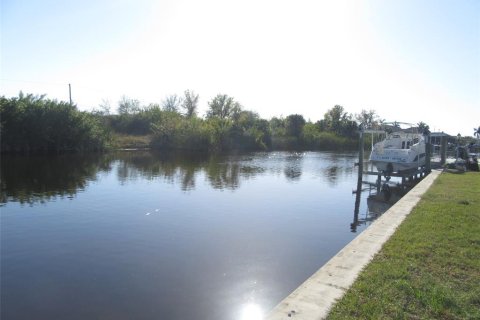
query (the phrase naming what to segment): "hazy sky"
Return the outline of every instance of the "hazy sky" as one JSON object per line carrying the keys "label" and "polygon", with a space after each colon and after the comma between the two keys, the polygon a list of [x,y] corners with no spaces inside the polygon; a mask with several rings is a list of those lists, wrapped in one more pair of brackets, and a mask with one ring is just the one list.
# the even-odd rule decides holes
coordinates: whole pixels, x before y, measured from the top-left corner
{"label": "hazy sky", "polygon": [[122,95],[138,99],[143,103],[160,102],[168,95],[191,89],[200,94],[200,113],[204,114],[209,100],[218,93],[230,94],[247,109],[255,111],[265,118],[298,113],[313,121],[321,119],[327,110],[337,104],[343,105],[348,112],[357,113],[362,109],[374,109],[387,121],[426,122],[432,129],[472,136],[474,127],[480,126],[480,0],[406,0],[352,1],[206,0],[127,0],[107,1],[1,0],[1,95],[14,96],[21,90],[27,93],[44,94],[51,98],[68,100],[68,83],[72,83],[72,97],[80,109],[89,110],[99,105],[103,99],[109,100],[113,110]]}

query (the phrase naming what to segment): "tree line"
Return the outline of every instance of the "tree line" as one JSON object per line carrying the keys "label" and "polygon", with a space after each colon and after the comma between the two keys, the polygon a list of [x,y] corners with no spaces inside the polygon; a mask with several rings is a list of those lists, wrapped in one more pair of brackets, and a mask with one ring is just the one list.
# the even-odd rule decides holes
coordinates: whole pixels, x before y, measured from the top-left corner
{"label": "tree line", "polygon": [[108,132],[103,126],[100,118],[89,112],[82,112],[65,102],[48,99],[43,96],[37,96],[20,92],[19,97],[8,98],[0,96],[0,117],[1,153],[27,153],[71,151],[97,151],[106,148],[109,139]]}
{"label": "tree line", "polygon": [[163,150],[167,149],[221,152],[225,151],[282,150],[298,149],[307,150],[332,149],[352,149],[357,147],[358,139],[358,123],[364,123],[372,127],[381,121],[374,110],[364,110],[356,115],[349,113],[339,104],[326,111],[322,120],[313,122],[298,114],[292,114],[285,117],[274,117],[268,120],[262,118],[255,112],[246,109],[232,97],[225,94],[219,94],[208,101],[208,109],[204,117],[198,115],[198,107],[199,95],[188,89],[181,96],[175,95],[167,96],[161,103],[142,106],[138,100],[124,97],[118,103],[116,113],[112,113],[109,103],[104,103],[91,112],[79,111],[75,105],[38,96],[20,93],[18,97],[0,97],[0,127],[2,152],[36,152],[91,151],[110,149],[116,134],[143,136],[149,135],[150,147]]}

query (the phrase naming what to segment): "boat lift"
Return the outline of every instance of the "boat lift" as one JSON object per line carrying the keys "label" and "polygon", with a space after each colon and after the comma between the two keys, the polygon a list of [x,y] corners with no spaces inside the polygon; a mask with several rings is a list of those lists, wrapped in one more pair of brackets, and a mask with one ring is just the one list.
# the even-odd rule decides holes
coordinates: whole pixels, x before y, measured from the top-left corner
{"label": "boat lift", "polygon": [[[358,226],[362,221],[366,222],[368,219],[363,220],[359,218],[359,211],[362,191],[370,191],[376,188],[376,199],[383,196],[384,201],[390,202],[392,195],[396,195],[399,190],[402,195],[410,187],[414,186],[421,179],[430,173],[431,169],[431,147],[429,133],[426,137],[426,162],[424,166],[411,170],[399,172],[382,172],[374,169],[374,165],[369,161],[364,161],[364,135],[368,133],[372,134],[372,151],[374,142],[373,135],[375,134],[386,135],[387,132],[383,130],[377,130],[365,129],[361,124],[359,132],[359,158],[355,166],[358,166],[358,173],[357,188],[351,193],[356,194],[353,221],[351,224],[351,231],[356,232]],[[367,181],[363,181],[363,175],[376,176],[376,182]],[[392,177],[396,177],[401,178],[401,182],[391,187],[392,182],[390,181]],[[363,188],[364,184],[368,187]]]}
{"label": "boat lift", "polygon": [[[372,134],[372,151],[373,149],[373,135],[375,134],[386,135],[386,131],[380,130],[364,129],[362,124],[360,125],[359,136],[360,136],[359,143],[359,161],[354,165],[358,166],[358,172],[357,189],[353,193],[357,193],[361,192],[363,183],[377,189],[377,194],[384,193],[385,198],[390,196],[390,187],[389,182],[392,177],[397,177],[401,178],[401,184],[398,185],[405,188],[415,184],[424,177],[431,171],[431,150],[429,133],[426,136],[426,161],[425,165],[416,169],[397,172],[389,172],[374,170],[373,165],[372,164],[369,171],[367,166],[370,165],[370,161],[364,161],[364,141],[365,134]],[[363,175],[371,175],[377,177],[376,182],[363,181]],[[363,169],[366,164],[367,170]],[[386,178],[383,181],[382,177]]]}

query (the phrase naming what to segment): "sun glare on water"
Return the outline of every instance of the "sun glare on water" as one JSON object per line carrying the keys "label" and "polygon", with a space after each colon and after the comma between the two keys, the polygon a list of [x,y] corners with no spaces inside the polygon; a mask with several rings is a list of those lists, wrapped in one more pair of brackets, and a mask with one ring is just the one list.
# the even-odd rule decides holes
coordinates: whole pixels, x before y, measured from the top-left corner
{"label": "sun glare on water", "polygon": [[263,312],[259,305],[253,303],[249,303],[244,306],[241,312],[241,316],[240,316],[239,320],[263,320]]}

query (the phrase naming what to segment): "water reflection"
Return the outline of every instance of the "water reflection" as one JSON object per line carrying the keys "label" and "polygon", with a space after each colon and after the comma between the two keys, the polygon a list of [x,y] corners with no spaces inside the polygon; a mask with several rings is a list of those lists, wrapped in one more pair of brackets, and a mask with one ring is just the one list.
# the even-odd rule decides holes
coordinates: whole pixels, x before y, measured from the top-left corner
{"label": "water reflection", "polygon": [[291,154],[286,157],[286,165],[284,171],[285,176],[288,180],[293,181],[299,181],[302,174],[302,167],[303,153],[296,153],[296,152]]}
{"label": "water reflection", "polygon": [[[361,190],[357,189],[355,192],[356,195],[355,200],[353,221],[350,226],[352,232],[357,232],[357,227],[361,225],[367,225],[371,223],[393,206],[407,191],[402,186],[396,186],[391,188],[388,194],[381,192],[378,194],[370,187]],[[366,210],[364,214],[360,216],[360,212],[361,194],[363,192],[370,192],[366,200],[367,204]]]}
{"label": "water reflection", "polygon": [[0,202],[5,203],[8,201],[17,201],[23,204],[26,203],[30,204],[47,201],[59,197],[66,197],[73,198],[77,192],[84,190],[88,182],[96,180],[98,171],[110,171],[111,158],[107,156],[81,156],[63,155],[54,157],[45,157],[41,156],[35,157],[2,157],[0,175],[1,185]]}
{"label": "water reflection", "polygon": [[124,152],[115,154],[115,160],[117,167],[117,177],[121,183],[127,183],[133,180],[144,179],[151,180],[159,178],[163,178],[166,182],[175,183],[179,179],[181,180],[182,189],[187,190],[195,186],[194,178],[195,174],[204,164],[208,158],[205,154],[188,154],[166,153],[153,153],[145,151],[141,152],[135,152]]}
{"label": "water reflection", "polygon": [[[89,182],[95,181],[98,174],[107,173],[115,169],[116,176],[120,184],[124,185],[137,180],[150,180],[161,179],[165,182],[178,185],[184,191],[191,191],[196,188],[199,177],[205,178],[214,189],[225,190],[237,190],[243,181],[254,179],[262,175],[275,173],[282,174],[289,182],[298,182],[301,178],[305,165],[304,161],[305,153],[258,153],[253,157],[249,155],[229,156],[210,156],[203,154],[158,153],[145,151],[135,151],[110,154],[104,154],[83,156],[79,155],[69,155],[49,157],[3,157],[1,165],[1,186],[0,203],[5,203],[9,201],[16,201],[29,204],[40,203],[59,197],[75,197],[76,193],[85,189]],[[318,167],[318,173],[325,178],[329,185],[335,186],[339,178],[351,175],[352,170],[349,157],[339,157],[335,154],[326,153],[324,158],[317,159],[319,164],[327,163],[330,165]]]}
{"label": "water reflection", "polygon": [[240,165],[236,162],[216,162],[213,160],[209,161],[205,169],[207,177],[212,187],[216,189],[228,189],[233,190],[239,187],[239,181]]}
{"label": "water reflection", "polygon": [[[306,279],[354,237],[347,226],[351,223],[351,192],[355,177],[351,172],[356,154],[314,152],[300,153],[277,152],[222,156],[168,154],[144,152],[124,152],[106,155],[2,159],[2,201],[7,204],[1,208],[2,276],[2,318],[42,319],[143,318],[232,320],[245,319],[258,319]],[[45,205],[20,206],[15,201],[34,204],[44,201]],[[364,212],[366,201],[364,193],[358,212]]]}
{"label": "water reflection", "polygon": [[[237,190],[243,181],[253,179],[266,174],[276,173],[283,174],[287,181],[298,182],[301,178],[304,165],[305,153],[256,153],[254,157],[248,155],[226,156],[211,156],[203,154],[196,154],[160,153],[143,151],[88,155],[76,155],[25,157],[3,157],[1,165],[1,186],[0,203],[4,204],[10,201],[32,204],[45,202],[58,197],[75,197],[78,192],[84,190],[89,183],[96,180],[98,174],[108,173],[113,169],[120,184],[124,185],[137,180],[150,180],[161,179],[165,182],[178,185],[184,191],[191,191],[196,188],[199,177],[206,178],[212,188],[222,190]],[[344,166],[332,165],[320,169],[329,184],[335,185],[340,175],[349,173]],[[336,161],[334,155],[329,155],[332,161]]]}
{"label": "water reflection", "polygon": [[354,159],[349,157],[340,157],[335,153],[327,153],[326,156],[327,162],[329,165],[325,167],[323,171],[324,175],[328,182],[331,187],[335,186],[338,182],[339,178],[343,176],[348,176],[352,175],[353,171],[353,165]]}
{"label": "water reflection", "polygon": [[328,166],[325,171],[325,175],[327,179],[331,185],[335,185],[338,176],[338,172],[340,168],[337,166]]}

